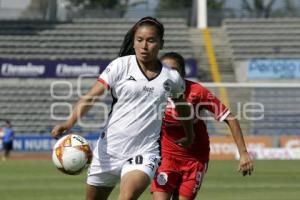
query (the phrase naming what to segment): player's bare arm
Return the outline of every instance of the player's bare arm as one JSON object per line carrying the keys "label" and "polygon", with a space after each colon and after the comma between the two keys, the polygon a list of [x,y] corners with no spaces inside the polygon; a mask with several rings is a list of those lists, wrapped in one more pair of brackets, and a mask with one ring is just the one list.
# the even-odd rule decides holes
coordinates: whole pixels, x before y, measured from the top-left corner
{"label": "player's bare arm", "polygon": [[92,88],[83,96],[81,98],[76,104],[73,110],[69,119],[65,122],[54,127],[51,133],[54,138],[58,138],[60,136],[64,133],[70,130],[80,117],[81,117],[86,113],[87,113],[99,96],[103,94],[106,89],[104,85],[100,82],[96,82]]}
{"label": "player's bare arm", "polygon": [[249,154],[247,150],[243,136],[242,131],[239,124],[238,120],[231,114],[229,114],[225,120],[225,121],[228,125],[229,126],[233,137],[238,149],[240,157],[240,163],[239,161],[238,171],[242,173],[244,176],[247,175],[251,175],[253,171],[253,164]]}
{"label": "player's bare arm", "polygon": [[182,96],[176,99],[171,99],[174,101],[175,105],[176,112],[178,113],[178,117],[184,120],[180,120],[182,124],[185,131],[186,137],[179,139],[176,143],[181,145],[184,147],[188,147],[192,144],[195,137],[194,131],[193,128],[193,117],[189,117],[191,116],[191,106]]}

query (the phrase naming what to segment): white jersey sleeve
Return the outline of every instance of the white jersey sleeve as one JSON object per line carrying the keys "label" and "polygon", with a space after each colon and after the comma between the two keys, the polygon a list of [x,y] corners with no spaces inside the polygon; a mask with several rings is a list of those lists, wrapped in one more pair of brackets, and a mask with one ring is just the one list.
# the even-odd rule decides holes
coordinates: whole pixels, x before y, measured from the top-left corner
{"label": "white jersey sleeve", "polygon": [[107,89],[114,87],[117,82],[119,81],[122,76],[122,61],[120,58],[116,58],[118,59],[113,60],[100,75],[99,74],[98,81],[99,81],[106,86]]}
{"label": "white jersey sleeve", "polygon": [[170,98],[177,98],[183,94],[185,90],[185,82],[181,77],[179,73],[175,70],[172,69],[171,72],[172,80],[173,84],[172,85],[170,94]]}

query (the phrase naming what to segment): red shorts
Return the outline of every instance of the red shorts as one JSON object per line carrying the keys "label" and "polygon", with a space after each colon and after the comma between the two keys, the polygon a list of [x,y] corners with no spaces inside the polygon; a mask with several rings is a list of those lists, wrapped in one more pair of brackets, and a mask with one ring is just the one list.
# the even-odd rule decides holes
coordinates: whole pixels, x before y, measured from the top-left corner
{"label": "red shorts", "polygon": [[202,181],[207,169],[207,164],[196,160],[188,160],[184,158],[163,157],[161,164],[156,173],[151,185],[151,192],[161,192],[172,193],[192,199],[196,197],[197,193],[201,186]]}

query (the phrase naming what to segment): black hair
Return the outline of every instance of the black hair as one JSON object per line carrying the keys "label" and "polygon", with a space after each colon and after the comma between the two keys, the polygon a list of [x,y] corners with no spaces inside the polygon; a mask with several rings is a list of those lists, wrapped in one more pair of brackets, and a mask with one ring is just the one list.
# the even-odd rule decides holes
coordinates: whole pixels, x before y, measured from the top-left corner
{"label": "black hair", "polygon": [[178,63],[180,70],[179,72],[182,77],[185,77],[186,76],[185,65],[185,61],[183,57],[183,55],[182,57],[179,53],[173,52],[170,52],[166,53],[160,57],[160,61],[161,60],[168,58],[173,59]]}
{"label": "black hair", "polygon": [[119,52],[119,56],[134,55],[135,53],[133,46],[134,44],[134,35],[137,29],[142,26],[144,25],[153,26],[157,29],[157,32],[160,38],[162,44],[163,44],[164,28],[163,24],[156,19],[157,18],[149,17],[149,16],[141,19],[130,29],[124,37],[124,39]]}

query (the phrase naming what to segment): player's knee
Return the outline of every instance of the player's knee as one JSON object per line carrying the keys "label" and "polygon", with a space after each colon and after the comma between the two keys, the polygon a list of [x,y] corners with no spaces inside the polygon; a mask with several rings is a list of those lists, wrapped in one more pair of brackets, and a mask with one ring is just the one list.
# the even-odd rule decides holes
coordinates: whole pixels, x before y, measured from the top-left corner
{"label": "player's knee", "polygon": [[135,198],[134,192],[132,191],[124,191],[124,190],[120,192],[118,200],[134,200]]}
{"label": "player's knee", "polygon": [[133,200],[138,199],[139,196],[143,193],[147,186],[139,187],[135,185],[129,184],[128,183],[126,187],[122,187],[120,190],[119,199],[117,200]]}

